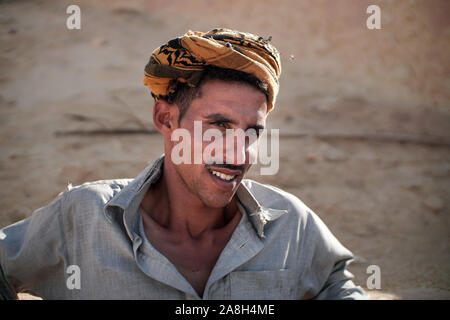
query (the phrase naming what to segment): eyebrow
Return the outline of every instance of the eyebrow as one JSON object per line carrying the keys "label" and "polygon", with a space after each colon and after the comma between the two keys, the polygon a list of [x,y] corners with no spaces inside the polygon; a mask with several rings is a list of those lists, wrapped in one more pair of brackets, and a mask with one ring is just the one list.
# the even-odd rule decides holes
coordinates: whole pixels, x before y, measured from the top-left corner
{"label": "eyebrow", "polygon": [[[237,124],[237,121],[231,119],[225,115],[224,114],[216,113],[214,114],[210,114],[203,117],[211,121],[220,122],[226,123]],[[257,131],[259,130],[263,130],[266,128],[262,125],[258,124],[255,124],[250,126],[245,130],[252,129],[253,129]]]}
{"label": "eyebrow", "polygon": [[219,122],[224,122],[228,123],[237,124],[237,122],[236,121],[231,119],[224,115],[223,114],[215,113],[216,114],[212,114],[204,116],[206,119]]}

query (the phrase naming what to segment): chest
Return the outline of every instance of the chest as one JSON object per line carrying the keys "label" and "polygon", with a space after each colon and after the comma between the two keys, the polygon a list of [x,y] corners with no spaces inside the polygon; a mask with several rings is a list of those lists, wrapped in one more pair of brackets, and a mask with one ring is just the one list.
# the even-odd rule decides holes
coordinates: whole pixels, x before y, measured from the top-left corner
{"label": "chest", "polygon": [[174,244],[169,242],[157,241],[153,241],[153,246],[170,261],[185,279],[186,279],[201,297],[208,279],[222,251],[226,245],[227,241],[217,241],[208,244],[202,243],[180,243]]}

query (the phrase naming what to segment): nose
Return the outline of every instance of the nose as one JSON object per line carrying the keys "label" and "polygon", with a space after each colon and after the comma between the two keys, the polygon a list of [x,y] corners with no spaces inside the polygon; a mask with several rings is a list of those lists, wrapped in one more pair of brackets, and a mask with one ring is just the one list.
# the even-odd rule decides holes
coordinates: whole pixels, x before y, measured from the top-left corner
{"label": "nose", "polygon": [[244,165],[246,161],[246,154],[247,150],[245,132],[241,129],[237,129],[235,130],[227,130],[226,134],[225,143],[225,163],[239,166],[240,165]]}

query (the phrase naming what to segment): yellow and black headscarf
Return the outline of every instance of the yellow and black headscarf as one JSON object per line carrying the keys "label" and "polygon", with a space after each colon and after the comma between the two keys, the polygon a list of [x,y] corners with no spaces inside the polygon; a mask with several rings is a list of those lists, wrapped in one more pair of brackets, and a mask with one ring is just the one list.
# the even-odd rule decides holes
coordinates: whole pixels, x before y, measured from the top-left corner
{"label": "yellow and black headscarf", "polygon": [[268,112],[274,107],[279,88],[279,78],[281,71],[280,55],[274,46],[269,43],[270,39],[266,40],[253,34],[226,29],[214,29],[206,33],[189,31],[181,37],[171,40],[166,44],[154,50],[148,63],[145,68],[145,75],[142,83],[149,88],[155,99],[164,98],[173,93],[174,87],[169,85],[174,80],[185,83],[193,87],[197,86],[201,79],[204,70],[208,65],[224,68],[237,70],[252,74],[268,86]]}

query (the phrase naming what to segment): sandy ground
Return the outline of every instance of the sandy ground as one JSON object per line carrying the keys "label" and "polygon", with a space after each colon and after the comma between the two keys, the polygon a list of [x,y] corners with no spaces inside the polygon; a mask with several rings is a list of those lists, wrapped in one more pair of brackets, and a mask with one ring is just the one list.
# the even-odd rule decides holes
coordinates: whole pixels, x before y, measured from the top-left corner
{"label": "sandy ground", "polygon": [[[152,129],[152,99],[141,83],[144,66],[153,48],[189,30],[207,30],[220,26],[271,36],[282,55],[283,70],[278,106],[270,115],[269,126],[285,132],[309,132],[312,136],[282,138],[280,146],[280,170],[276,176],[258,176],[257,168],[250,173],[251,178],[280,187],[298,196],[321,217],[340,241],[357,255],[351,268],[357,283],[366,289],[368,265],[379,265],[381,272],[381,290],[370,290],[373,299],[450,299],[449,209],[450,205],[450,92],[449,47],[450,41],[449,2],[436,0],[431,7],[424,1],[375,1],[382,9],[382,30],[369,31],[365,26],[366,10],[371,1],[231,1],[227,2],[205,1],[180,2],[150,1],[65,1],[0,1],[0,125],[0,228],[19,220],[51,201],[70,182],[74,185],[93,180],[135,176],[163,151],[160,135],[111,135],[97,136],[57,135],[61,131],[128,128],[133,129]],[[69,4],[79,4],[82,11],[82,30],[67,30],[65,10]],[[398,137],[413,137],[413,143],[384,140],[339,138],[341,134]],[[316,137],[324,133],[339,137]]]}

